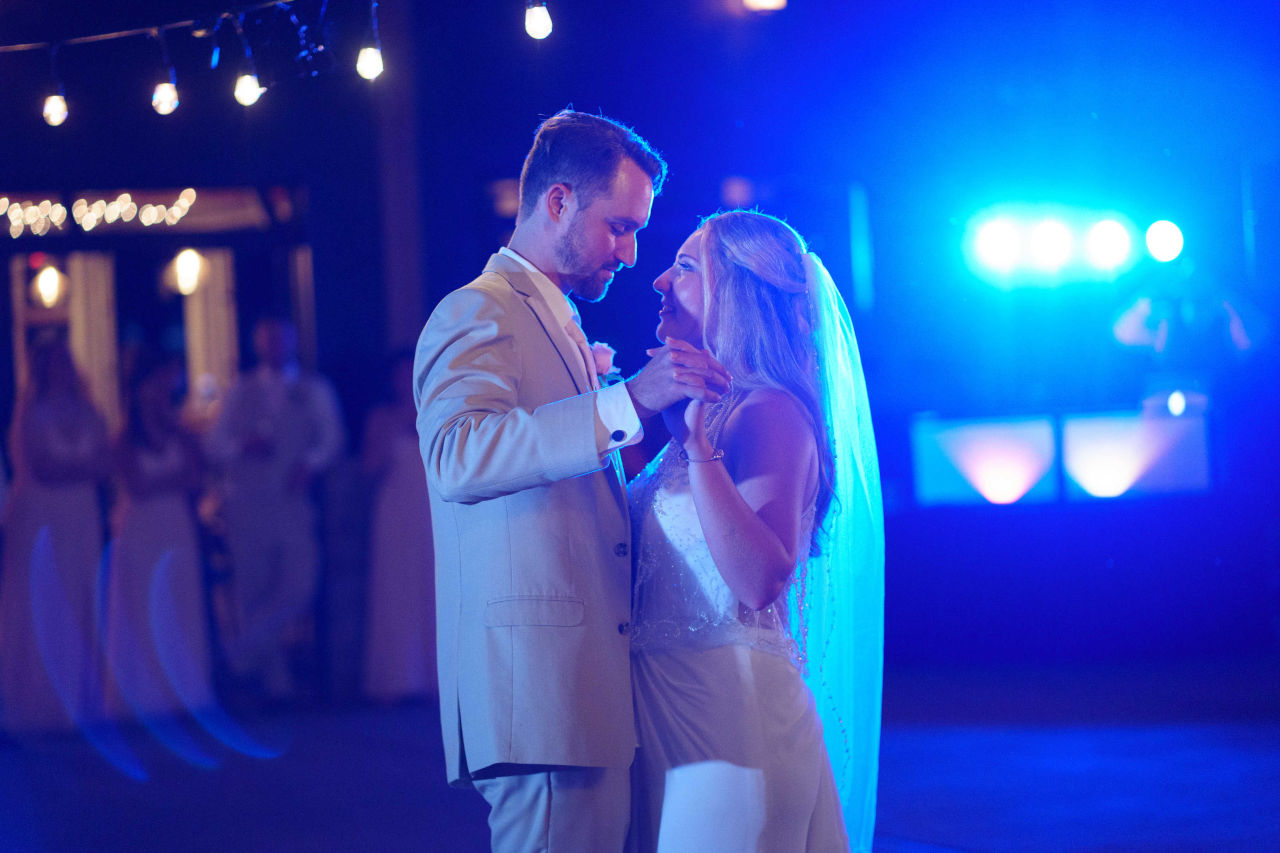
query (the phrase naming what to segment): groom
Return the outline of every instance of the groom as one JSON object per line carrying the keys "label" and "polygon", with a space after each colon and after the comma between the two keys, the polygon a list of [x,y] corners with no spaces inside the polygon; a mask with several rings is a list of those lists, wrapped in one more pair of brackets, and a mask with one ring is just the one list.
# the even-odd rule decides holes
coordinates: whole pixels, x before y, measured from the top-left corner
{"label": "groom", "polygon": [[570,295],[589,301],[602,300],[616,271],[636,261],[636,238],[666,177],[666,164],[639,135],[607,118],[564,110],[541,124],[521,172],[519,213],[511,242],[492,256],[479,278],[446,296],[433,311],[418,341],[414,370],[420,446],[428,481],[435,542],[441,715],[450,783],[477,788],[491,806],[490,821],[493,851],[620,851],[629,822],[629,769],[635,746],[629,663],[631,540],[625,490],[615,451],[642,438],[641,421],[688,395],[716,399],[718,392],[679,382],[674,369],[700,374],[694,383],[722,387],[714,361],[700,353],[675,355],[664,346],[634,378],[602,389]]}

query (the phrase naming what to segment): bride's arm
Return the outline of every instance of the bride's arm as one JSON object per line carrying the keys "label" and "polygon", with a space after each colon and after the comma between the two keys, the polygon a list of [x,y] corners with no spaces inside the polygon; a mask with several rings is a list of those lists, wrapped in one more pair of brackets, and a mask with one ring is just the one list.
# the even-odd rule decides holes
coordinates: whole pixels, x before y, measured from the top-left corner
{"label": "bride's arm", "polygon": [[752,392],[729,418],[720,441],[723,459],[705,462],[693,461],[710,458],[715,452],[701,426],[703,405],[692,403],[685,422],[695,424],[693,431],[682,437],[689,463],[691,491],[710,553],[722,577],[741,602],[754,609],[765,608],[780,596],[798,561],[798,542],[803,513],[816,492],[817,462],[814,434],[797,401],[781,391],[763,389]]}

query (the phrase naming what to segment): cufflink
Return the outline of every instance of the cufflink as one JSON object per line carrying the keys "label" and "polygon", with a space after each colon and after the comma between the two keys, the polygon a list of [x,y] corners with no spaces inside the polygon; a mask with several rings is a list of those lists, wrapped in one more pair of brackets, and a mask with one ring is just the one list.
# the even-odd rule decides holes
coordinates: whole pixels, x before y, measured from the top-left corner
{"label": "cufflink", "polygon": [[619,429],[612,432],[610,437],[613,442],[620,442],[624,440],[627,436],[626,432]]}

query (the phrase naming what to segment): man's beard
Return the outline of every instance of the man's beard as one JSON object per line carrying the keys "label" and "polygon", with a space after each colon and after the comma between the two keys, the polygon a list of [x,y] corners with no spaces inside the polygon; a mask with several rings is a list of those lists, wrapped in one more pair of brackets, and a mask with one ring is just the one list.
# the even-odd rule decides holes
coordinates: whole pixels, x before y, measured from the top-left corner
{"label": "man's beard", "polygon": [[600,279],[601,266],[586,270],[579,244],[578,216],[576,213],[566,233],[558,241],[554,250],[559,276],[563,285],[579,299],[594,303],[602,300],[607,293],[611,278]]}

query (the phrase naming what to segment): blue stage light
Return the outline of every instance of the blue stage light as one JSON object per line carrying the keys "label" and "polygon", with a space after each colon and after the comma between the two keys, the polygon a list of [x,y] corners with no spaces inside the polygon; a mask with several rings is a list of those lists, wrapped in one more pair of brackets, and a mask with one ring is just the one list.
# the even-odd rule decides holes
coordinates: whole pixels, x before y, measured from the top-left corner
{"label": "blue stage light", "polygon": [[1029,238],[1029,249],[1030,259],[1034,267],[1045,272],[1055,272],[1061,269],[1070,258],[1072,249],[1072,234],[1064,223],[1056,219],[1045,219],[1032,228]]}
{"label": "blue stage light", "polygon": [[1154,259],[1161,262],[1168,262],[1173,260],[1181,254],[1184,242],[1183,234],[1176,224],[1167,220],[1161,220],[1154,223],[1146,230],[1146,244],[1149,252]]}
{"label": "blue stage light", "polygon": [[996,272],[1005,273],[1012,271],[1017,264],[1021,253],[1021,235],[1017,226],[1008,218],[999,218],[985,224],[979,228],[975,243],[975,249],[979,261],[989,269]]}
{"label": "blue stage light", "polygon": [[1089,231],[1086,240],[1085,252],[1090,264],[1100,270],[1109,271],[1121,266],[1129,257],[1131,246],[1131,239],[1128,231],[1124,225],[1115,219],[1108,219],[1097,222]]}
{"label": "blue stage light", "polygon": [[1187,396],[1181,391],[1176,390],[1169,394],[1167,401],[1167,408],[1170,414],[1176,417],[1182,416],[1186,412],[1187,406]]}

